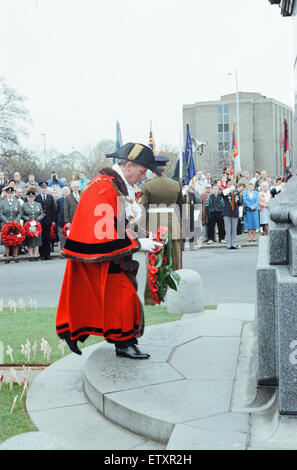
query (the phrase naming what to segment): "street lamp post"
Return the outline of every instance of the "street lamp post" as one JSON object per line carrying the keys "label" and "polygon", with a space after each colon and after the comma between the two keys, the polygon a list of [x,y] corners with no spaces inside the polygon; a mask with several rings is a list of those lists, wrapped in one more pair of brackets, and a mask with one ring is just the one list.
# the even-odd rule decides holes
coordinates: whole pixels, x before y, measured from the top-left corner
{"label": "street lamp post", "polygon": [[236,109],[237,133],[238,152],[239,159],[240,161],[240,132],[239,113],[239,103],[238,84],[238,75],[237,71],[236,71],[228,73],[228,75],[230,75],[235,74],[236,86]]}
{"label": "street lamp post", "polygon": [[47,134],[43,133],[40,135],[43,136],[44,150],[44,165],[46,168],[46,135]]}

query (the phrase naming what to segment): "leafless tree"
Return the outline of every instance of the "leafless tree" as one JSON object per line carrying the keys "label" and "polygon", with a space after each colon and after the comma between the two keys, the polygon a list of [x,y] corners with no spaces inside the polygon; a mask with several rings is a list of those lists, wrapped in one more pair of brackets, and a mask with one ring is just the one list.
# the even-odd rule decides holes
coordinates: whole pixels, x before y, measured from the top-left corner
{"label": "leafless tree", "polygon": [[21,146],[18,137],[27,135],[27,125],[32,123],[29,112],[25,106],[25,98],[17,93],[14,89],[8,86],[4,78],[0,76],[0,156],[4,154],[8,154],[13,151],[19,152]]}

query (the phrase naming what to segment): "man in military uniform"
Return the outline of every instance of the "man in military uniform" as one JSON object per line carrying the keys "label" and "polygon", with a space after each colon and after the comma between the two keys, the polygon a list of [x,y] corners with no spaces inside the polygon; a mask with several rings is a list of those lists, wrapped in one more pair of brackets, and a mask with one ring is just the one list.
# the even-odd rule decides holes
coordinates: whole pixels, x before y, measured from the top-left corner
{"label": "man in military uniform", "polygon": [[[180,219],[182,215],[182,207],[184,203],[184,197],[179,183],[171,179],[166,176],[166,163],[170,160],[166,157],[162,156],[156,156],[155,158],[161,177],[156,178],[154,173],[152,179],[145,181],[141,187],[141,204],[144,208],[146,212],[146,229],[148,233],[151,232],[155,233],[159,225],[167,226],[171,232],[172,236],[172,269],[176,270],[181,268],[181,238]],[[146,280],[144,299],[146,305],[155,305],[150,295],[148,281]],[[176,214],[175,209],[179,209]]]}
{"label": "man in military uniform", "polygon": [[43,211],[45,215],[41,222],[42,228],[42,244],[39,248],[39,252],[41,260],[50,260],[50,230],[52,222],[55,222],[56,218],[56,207],[54,199],[52,195],[48,194],[47,190],[48,186],[48,182],[40,182],[39,185],[41,189],[41,193],[36,196],[35,201],[40,203],[42,207]]}

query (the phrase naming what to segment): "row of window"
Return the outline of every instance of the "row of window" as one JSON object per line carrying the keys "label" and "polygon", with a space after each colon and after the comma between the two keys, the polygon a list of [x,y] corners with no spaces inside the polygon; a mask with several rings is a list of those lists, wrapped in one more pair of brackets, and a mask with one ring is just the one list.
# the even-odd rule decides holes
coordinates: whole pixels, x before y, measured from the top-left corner
{"label": "row of window", "polygon": [[219,158],[222,163],[228,161],[229,155],[229,108],[227,104],[218,105],[218,142]]}

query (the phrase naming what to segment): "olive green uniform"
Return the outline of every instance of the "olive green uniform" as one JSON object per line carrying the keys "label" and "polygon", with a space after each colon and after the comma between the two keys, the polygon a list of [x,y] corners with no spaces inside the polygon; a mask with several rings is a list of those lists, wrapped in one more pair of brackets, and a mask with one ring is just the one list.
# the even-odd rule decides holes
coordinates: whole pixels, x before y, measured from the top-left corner
{"label": "olive green uniform", "polygon": [[[181,188],[179,183],[165,176],[155,177],[143,183],[141,187],[141,204],[146,211],[146,227],[147,235],[151,232],[156,233],[158,226],[162,225],[168,227],[172,235],[172,269],[176,270],[181,268],[181,239],[182,237],[180,225],[179,215],[182,216],[182,206],[184,202],[184,198],[182,194]],[[149,292],[148,280],[146,280],[144,296],[145,304],[150,305],[154,305]],[[173,211],[174,206],[179,209],[179,214]]]}
{"label": "olive green uniform", "polygon": [[[23,219],[26,224],[26,222],[35,220],[39,222],[45,217],[41,204],[35,201],[31,202],[33,203],[28,202],[24,202],[23,206],[22,207],[22,219]],[[42,233],[40,236],[36,238],[36,237],[31,238],[27,237],[24,243],[27,246],[33,248],[37,246],[41,246],[42,242]]]}
{"label": "olive green uniform", "polygon": [[[2,200],[0,203],[0,226],[1,228],[6,224],[10,222],[20,222],[21,216],[21,209],[20,202],[15,198],[13,198],[10,203],[7,199]],[[4,245],[4,244],[1,240],[1,244]]]}

